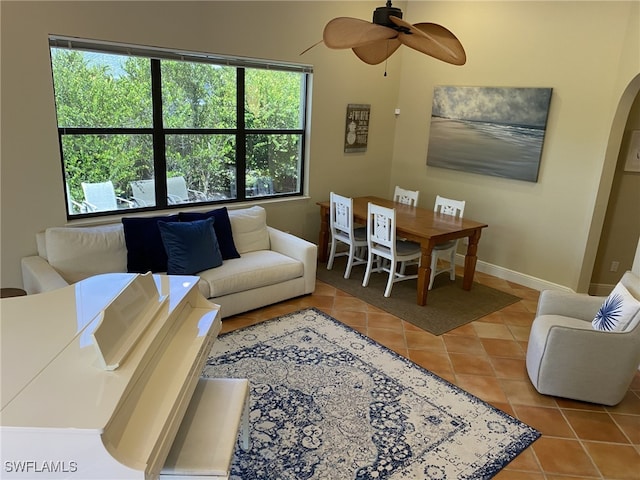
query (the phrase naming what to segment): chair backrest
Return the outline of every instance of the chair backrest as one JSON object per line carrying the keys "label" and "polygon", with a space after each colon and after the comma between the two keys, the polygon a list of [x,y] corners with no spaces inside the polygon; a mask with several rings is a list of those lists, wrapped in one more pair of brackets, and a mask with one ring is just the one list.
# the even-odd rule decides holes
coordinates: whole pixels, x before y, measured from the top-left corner
{"label": "chair backrest", "polygon": [[386,208],[369,202],[368,205],[367,228],[367,237],[370,250],[375,252],[376,246],[386,247],[390,253],[395,252],[396,238],[396,214],[395,209]]}
{"label": "chair backrest", "polygon": [[117,201],[114,187],[112,181],[105,181],[107,182],[91,183],[82,182],[82,187],[85,199],[91,209],[95,211],[117,210]]}
{"label": "chair backrest", "polygon": [[259,196],[266,195],[275,194],[273,183],[273,179],[267,175],[263,177],[259,177],[257,178],[253,188],[254,194]]}
{"label": "chair backrest", "polygon": [[330,196],[330,227],[332,234],[338,233],[342,233],[351,239],[353,239],[353,202],[352,198],[339,195],[331,191]]}
{"label": "chair backrest", "polygon": [[68,183],[65,183],[66,191],[67,206],[69,214],[82,213],[86,213],[86,207],[80,202],[75,201],[72,196],[70,190]]}
{"label": "chair backrest", "polygon": [[187,202],[189,198],[188,190],[185,178],[182,175],[177,177],[172,177],[167,179],[167,192],[169,199],[169,203],[178,203]]}
{"label": "chair backrest", "polygon": [[407,190],[400,187],[396,185],[393,198],[395,202],[406,204],[413,206],[416,206],[418,202],[419,191]]}
{"label": "chair backrest", "polygon": [[147,179],[143,180],[138,180],[129,183],[132,189],[132,195],[134,199],[139,206],[154,206],[156,202],[155,199],[155,184],[153,179]]}
{"label": "chair backrest", "polygon": [[463,216],[466,201],[463,201],[450,199],[437,195],[434,208],[434,212],[457,217],[462,218]]}
{"label": "chair backrest", "polygon": [[626,271],[623,275],[620,281],[627,289],[631,295],[635,298],[640,301],[640,277],[632,271]]}
{"label": "chair backrest", "polygon": [[[155,179],[146,179],[131,182],[132,194],[137,203],[142,206],[151,206],[155,205]],[[177,177],[172,177],[167,179],[167,191],[168,203],[173,204],[185,202],[189,200],[189,194],[185,179],[182,175]]]}
{"label": "chair backrest", "polygon": [[[621,284],[625,287],[632,297],[639,301],[640,301],[640,277],[630,270],[624,273],[620,281]],[[640,335],[640,312],[639,310],[629,322],[625,331],[637,331],[636,335]]]}

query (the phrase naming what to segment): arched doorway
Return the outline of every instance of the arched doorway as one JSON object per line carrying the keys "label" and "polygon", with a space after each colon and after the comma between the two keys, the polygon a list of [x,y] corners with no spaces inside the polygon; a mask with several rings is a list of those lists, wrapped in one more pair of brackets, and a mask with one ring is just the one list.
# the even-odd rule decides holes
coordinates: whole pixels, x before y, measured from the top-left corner
{"label": "arched doorway", "polygon": [[[629,120],[629,115],[633,104],[640,92],[640,75],[637,75],[629,84],[623,93],[618,104],[611,129],[594,209],[593,215],[578,283],[577,291],[586,293],[589,289],[605,220],[607,209],[611,198],[612,188],[622,145],[625,129]],[[635,239],[637,247],[640,248],[640,243]]]}

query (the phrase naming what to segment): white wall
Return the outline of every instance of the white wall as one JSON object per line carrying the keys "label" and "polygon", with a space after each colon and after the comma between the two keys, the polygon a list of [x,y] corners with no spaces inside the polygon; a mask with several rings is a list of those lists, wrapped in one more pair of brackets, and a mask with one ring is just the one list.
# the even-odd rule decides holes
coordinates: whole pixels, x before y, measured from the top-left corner
{"label": "white wall", "polygon": [[[465,47],[468,59],[466,66],[456,67],[424,59],[410,50],[402,51],[401,83],[398,105],[402,112],[397,121],[392,173],[392,182],[421,190],[420,203],[423,207],[432,205],[436,194],[467,200],[465,216],[488,223],[479,245],[479,258],[484,263],[576,290],[585,255],[586,245],[601,175],[604,166],[614,113],[623,91],[640,70],[639,2],[410,2],[405,17],[412,22],[427,21],[443,24],[457,35]],[[553,88],[551,104],[538,182],[534,183],[492,177],[426,166],[432,95],[435,85],[467,85]]]}
{"label": "white wall", "polygon": [[[478,252],[480,261],[574,289],[581,269],[610,137],[612,121],[622,91],[640,71],[638,2],[393,2],[405,11],[404,18],[412,22],[429,21],[445,25],[458,35],[467,50],[468,64],[462,67],[449,66],[401,46],[385,67],[364,65],[349,51],[333,51],[320,44],[300,58],[300,51],[319,40],[325,23],[335,16],[352,16],[368,20],[381,1],[314,1],[154,2],[0,2],[1,41],[0,222],[1,286],[20,286],[19,258],[35,252],[34,233],[66,222],[47,39],[49,33],[165,47],[307,63],[314,65],[312,127],[308,174],[310,198],[267,205],[270,223],[316,242],[319,225],[317,201],[326,200],[331,189],[347,195],[389,195],[395,183],[421,189],[421,205],[430,207],[437,192],[468,200],[466,216],[488,222]],[[554,88],[539,183],[520,182],[434,168],[425,166],[433,85],[540,86]],[[343,154],[344,116],[347,103],[370,103],[372,115],[367,153]],[[398,106],[402,113],[396,120],[393,111]]]}
{"label": "white wall", "polygon": [[[388,65],[390,76],[386,78],[358,60],[351,51],[334,51],[320,45],[300,57],[300,52],[321,39],[324,25],[336,15],[369,17],[378,2],[204,2],[169,2],[165,1],[115,2],[22,2],[2,1],[0,5],[2,34],[1,187],[1,228],[2,287],[21,285],[20,258],[36,251],[34,234],[49,226],[66,223],[47,35],[56,34],[128,43],[314,64],[312,127],[308,172],[310,199],[267,204],[269,223],[317,242],[319,228],[319,209],[315,202],[328,199],[330,188],[348,195],[385,194],[391,165],[393,130],[393,116],[382,115],[394,105],[399,78],[398,60],[392,59]],[[371,103],[370,143],[366,153],[345,155],[343,149],[346,107],[350,103]]]}

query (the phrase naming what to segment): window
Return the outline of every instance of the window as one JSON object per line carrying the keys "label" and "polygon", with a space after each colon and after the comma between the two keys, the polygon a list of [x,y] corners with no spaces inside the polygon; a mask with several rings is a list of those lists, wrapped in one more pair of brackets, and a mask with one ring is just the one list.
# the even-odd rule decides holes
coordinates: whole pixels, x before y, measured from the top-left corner
{"label": "window", "polygon": [[187,205],[225,203],[277,197],[300,196],[303,192],[308,77],[312,71],[306,66],[114,44],[96,43],[73,38],[50,37],[50,49],[63,174],[69,218],[123,213],[123,209],[162,209]]}

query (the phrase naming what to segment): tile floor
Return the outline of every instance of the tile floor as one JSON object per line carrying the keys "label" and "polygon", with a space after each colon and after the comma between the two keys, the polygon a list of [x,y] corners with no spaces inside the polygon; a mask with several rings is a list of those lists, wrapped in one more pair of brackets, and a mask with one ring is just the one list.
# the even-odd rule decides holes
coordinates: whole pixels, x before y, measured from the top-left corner
{"label": "tile floor", "polygon": [[222,332],[228,331],[308,307],[315,307],[348,325],[436,374],[539,430],[543,436],[517,457],[494,478],[504,480],[535,480],[640,479],[640,372],[635,378],[625,399],[616,407],[607,407],[538,394],[529,382],[525,368],[525,355],[530,325],[534,317],[539,292],[481,273],[476,273],[476,281],[519,296],[521,301],[440,336],[435,336],[318,280],[314,294],[225,319]]}

